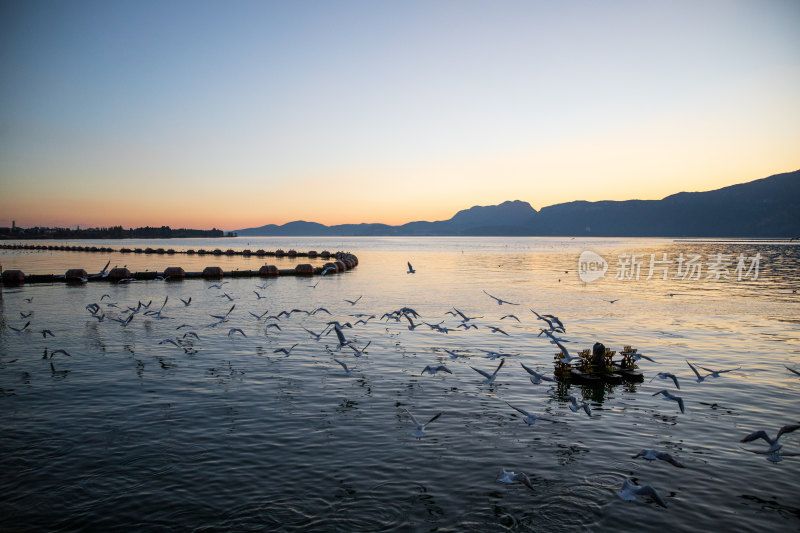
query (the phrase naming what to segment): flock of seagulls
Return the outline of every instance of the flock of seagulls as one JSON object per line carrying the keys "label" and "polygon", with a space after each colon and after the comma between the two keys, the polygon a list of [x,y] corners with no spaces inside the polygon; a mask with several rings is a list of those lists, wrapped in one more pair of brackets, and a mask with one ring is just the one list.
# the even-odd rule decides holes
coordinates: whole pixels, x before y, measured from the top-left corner
{"label": "flock of seagulls", "polygon": [[[454,307],[444,314],[459,322],[455,327],[445,326],[445,321],[427,322],[413,308],[405,307],[384,313],[380,318],[370,313],[352,313],[335,320],[328,308],[319,307],[309,310],[295,308],[271,314],[268,309],[248,313],[263,336],[270,337],[270,331],[279,336],[283,334],[282,324],[299,315],[306,318],[322,314],[330,315],[319,332],[306,327],[305,321],[301,328],[314,342],[322,344],[346,377],[354,375],[360,358],[368,355],[369,340],[360,347],[360,336],[351,332],[373,320],[406,324],[409,332],[424,326],[435,332],[445,334],[458,330],[480,329],[508,337],[514,335],[496,325],[481,322],[484,316],[474,316]],[[85,306],[89,318],[103,323],[106,319],[122,328],[128,328],[134,320],[164,321],[177,320],[169,314],[179,315],[180,309],[195,308],[199,305],[192,298],[180,299],[181,307],[169,306],[168,295],[157,309],[151,300],[130,305],[113,302],[110,294],[103,294],[99,300]],[[228,281],[208,285],[207,289],[220,291],[219,297],[233,304],[223,313],[207,313],[208,318],[215,319],[205,324],[180,324],[175,331],[192,328],[176,336],[163,339],[156,344],[181,349],[188,355],[197,354],[203,339],[197,330],[218,328],[234,319],[239,298],[222,290]],[[542,314],[530,309],[536,320],[542,323],[539,335],[558,348],[560,359],[567,364],[580,363],[584,357],[570,352],[566,345],[566,327],[560,318],[551,314]],[[800,429],[800,424],[788,424],[779,429],[774,439],[763,430],[754,431],[740,440],[745,444],[761,439],[769,445],[767,449],[747,451],[765,455],[769,461],[778,462],[784,457],[796,456],[800,453],[784,452],[779,440],[784,435]],[[482,378],[477,382],[485,386],[494,385],[509,356],[501,352],[478,348],[489,362],[500,359],[496,366],[486,369],[468,364]],[[634,500],[641,495],[664,507],[668,506],[653,486],[636,484],[630,479],[625,479],[617,494],[624,500]],[[742,368],[714,369],[686,361],[699,384]],[[507,406],[519,415],[525,424],[532,426],[537,422],[560,423],[555,417],[542,415],[504,400]],[[447,413],[441,411],[434,414],[423,423],[406,407],[402,411],[414,427],[411,435],[416,439],[422,439],[428,426]],[[522,484],[530,490],[537,490],[527,473],[508,471],[503,468],[496,481],[505,484]],[[678,468],[687,468],[680,461],[669,454],[652,449],[643,449],[631,457],[666,462]],[[591,404],[566,393],[558,397],[571,411],[592,417]],[[520,362],[520,367],[534,385],[554,383],[555,379]],[[685,400],[666,388],[651,394],[675,403],[682,414],[686,412]],[[20,318],[28,321],[19,327],[7,324],[7,328],[19,336],[31,332],[32,311],[20,312]],[[440,362],[425,365],[418,375],[454,374],[453,370]],[[48,351],[45,347],[44,358],[49,360],[53,375],[66,376],[67,370],[56,370],[52,358],[57,355],[72,357],[64,348]],[[253,334],[250,327],[226,327],[228,338],[250,339]],[[651,378],[670,382],[680,391],[679,376],[670,372],[658,372]],[[304,343],[294,342],[274,349],[272,353],[288,357]],[[443,349],[452,362],[470,358],[468,350]],[[262,300],[271,301],[266,286],[255,285],[263,292],[252,290],[257,306]],[[521,306],[519,304],[482,291],[498,305]],[[61,339],[50,328],[37,331],[46,339]],[[353,309],[362,302],[363,294],[355,298],[341,300]],[[517,314],[506,314],[498,319],[523,323]],[[659,364],[650,357],[638,353],[633,358]],[[408,262],[407,274],[414,274],[418,271]],[[353,356],[353,361],[344,361],[343,354]],[[787,370],[800,376],[800,372],[787,366]],[[99,275],[108,270],[106,265]],[[308,287],[317,288],[318,282]],[[139,359],[140,369],[145,364]]]}

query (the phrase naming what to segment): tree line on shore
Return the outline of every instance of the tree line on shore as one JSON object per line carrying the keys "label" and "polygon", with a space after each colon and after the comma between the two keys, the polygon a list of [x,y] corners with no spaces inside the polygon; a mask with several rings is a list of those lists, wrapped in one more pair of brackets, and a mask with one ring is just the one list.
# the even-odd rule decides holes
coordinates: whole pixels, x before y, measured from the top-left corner
{"label": "tree line on shore", "polygon": [[139,239],[196,238],[225,237],[225,233],[221,230],[215,228],[210,230],[188,229],[184,228],[173,229],[168,226],[153,227],[149,226],[125,229],[120,224],[119,226],[87,228],[33,227],[29,228],[14,227],[0,227],[0,239]]}

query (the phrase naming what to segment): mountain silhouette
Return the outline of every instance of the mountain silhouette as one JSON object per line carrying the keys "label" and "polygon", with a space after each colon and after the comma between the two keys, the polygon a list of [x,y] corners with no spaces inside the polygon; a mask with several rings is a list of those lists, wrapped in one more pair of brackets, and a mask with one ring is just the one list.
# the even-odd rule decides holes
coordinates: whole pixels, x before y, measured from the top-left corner
{"label": "mountain silhouette", "polygon": [[657,200],[599,201],[575,201],[548,206],[537,211],[527,202],[517,200],[489,206],[475,206],[458,212],[447,221],[416,221],[397,226],[369,223],[328,226],[312,222],[301,221],[236,230],[238,236],[420,236],[449,235],[474,236],[586,236],[609,237],[728,237],[751,238],[800,238],[800,170],[705,192],[682,192]]}

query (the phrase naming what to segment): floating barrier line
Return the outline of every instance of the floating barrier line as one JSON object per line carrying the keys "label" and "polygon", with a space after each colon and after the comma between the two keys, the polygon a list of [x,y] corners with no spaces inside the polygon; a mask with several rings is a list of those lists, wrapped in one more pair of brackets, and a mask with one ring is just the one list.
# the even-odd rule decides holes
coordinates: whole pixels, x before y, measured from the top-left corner
{"label": "floating barrier line", "polygon": [[269,256],[282,257],[320,257],[324,259],[336,255],[326,250],[319,253],[313,250],[306,252],[299,252],[293,249],[286,251],[279,249],[272,251],[259,250],[253,251],[249,249],[239,250],[230,249],[224,250],[218,249],[194,249],[180,250],[148,247],[144,248],[134,248],[124,247],[117,249],[109,247],[54,245],[10,244],[0,244],[0,249],[25,250],[36,250],[90,252],[115,253],[127,253],[167,255],[184,254],[190,255],[241,256],[248,257],[252,256],[259,257]]}
{"label": "floating barrier line", "polygon": [[[300,264],[290,269],[280,269],[274,265],[264,265],[257,270],[236,270],[224,272],[220,267],[207,267],[201,272],[186,272],[182,267],[170,267],[161,272],[152,271],[132,272],[127,267],[116,267],[107,272],[89,275],[85,269],[70,269],[63,275],[49,274],[35,274],[27,275],[20,270],[3,270],[0,280],[5,285],[17,285],[25,283],[55,283],[59,282],[82,283],[101,281],[116,283],[161,279],[168,281],[174,281],[186,279],[219,279],[225,277],[263,277],[324,275],[345,272],[358,266],[358,259],[355,255],[345,252],[332,253],[325,251],[318,254],[313,251],[302,253],[291,250],[285,253],[288,257],[319,257],[333,260],[320,267],[309,264]],[[270,254],[279,257],[285,254],[281,249]],[[247,255],[240,251],[239,255]],[[233,253],[224,255],[237,255]],[[269,255],[265,251],[263,255]]]}

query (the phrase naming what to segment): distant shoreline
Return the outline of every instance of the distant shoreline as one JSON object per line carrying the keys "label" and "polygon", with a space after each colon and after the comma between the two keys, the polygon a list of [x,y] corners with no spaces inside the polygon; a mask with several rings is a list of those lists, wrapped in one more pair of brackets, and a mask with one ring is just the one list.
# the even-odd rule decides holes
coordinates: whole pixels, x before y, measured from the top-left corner
{"label": "distant shoreline", "polygon": [[237,235],[230,233],[226,233],[219,229],[203,230],[182,228],[173,229],[168,226],[153,227],[149,226],[125,229],[121,226],[117,226],[98,228],[86,228],[82,229],[37,227],[29,228],[22,228],[12,224],[12,227],[0,227],[0,240],[4,241],[11,240],[82,240],[115,239],[119,240],[130,239],[159,239],[182,238],[211,238],[232,237]]}
{"label": "distant shoreline", "polygon": [[537,239],[662,239],[680,242],[713,243],[738,242],[759,242],[800,243],[800,238],[794,237],[682,237],[659,235],[332,235],[237,235],[228,233],[221,235],[184,235],[165,237],[67,237],[60,238],[52,237],[11,237],[0,234],[0,242],[19,241],[62,241],[79,240],[83,241],[96,240],[151,240],[213,239],[330,239],[409,238],[420,239],[448,237],[460,238]]}

